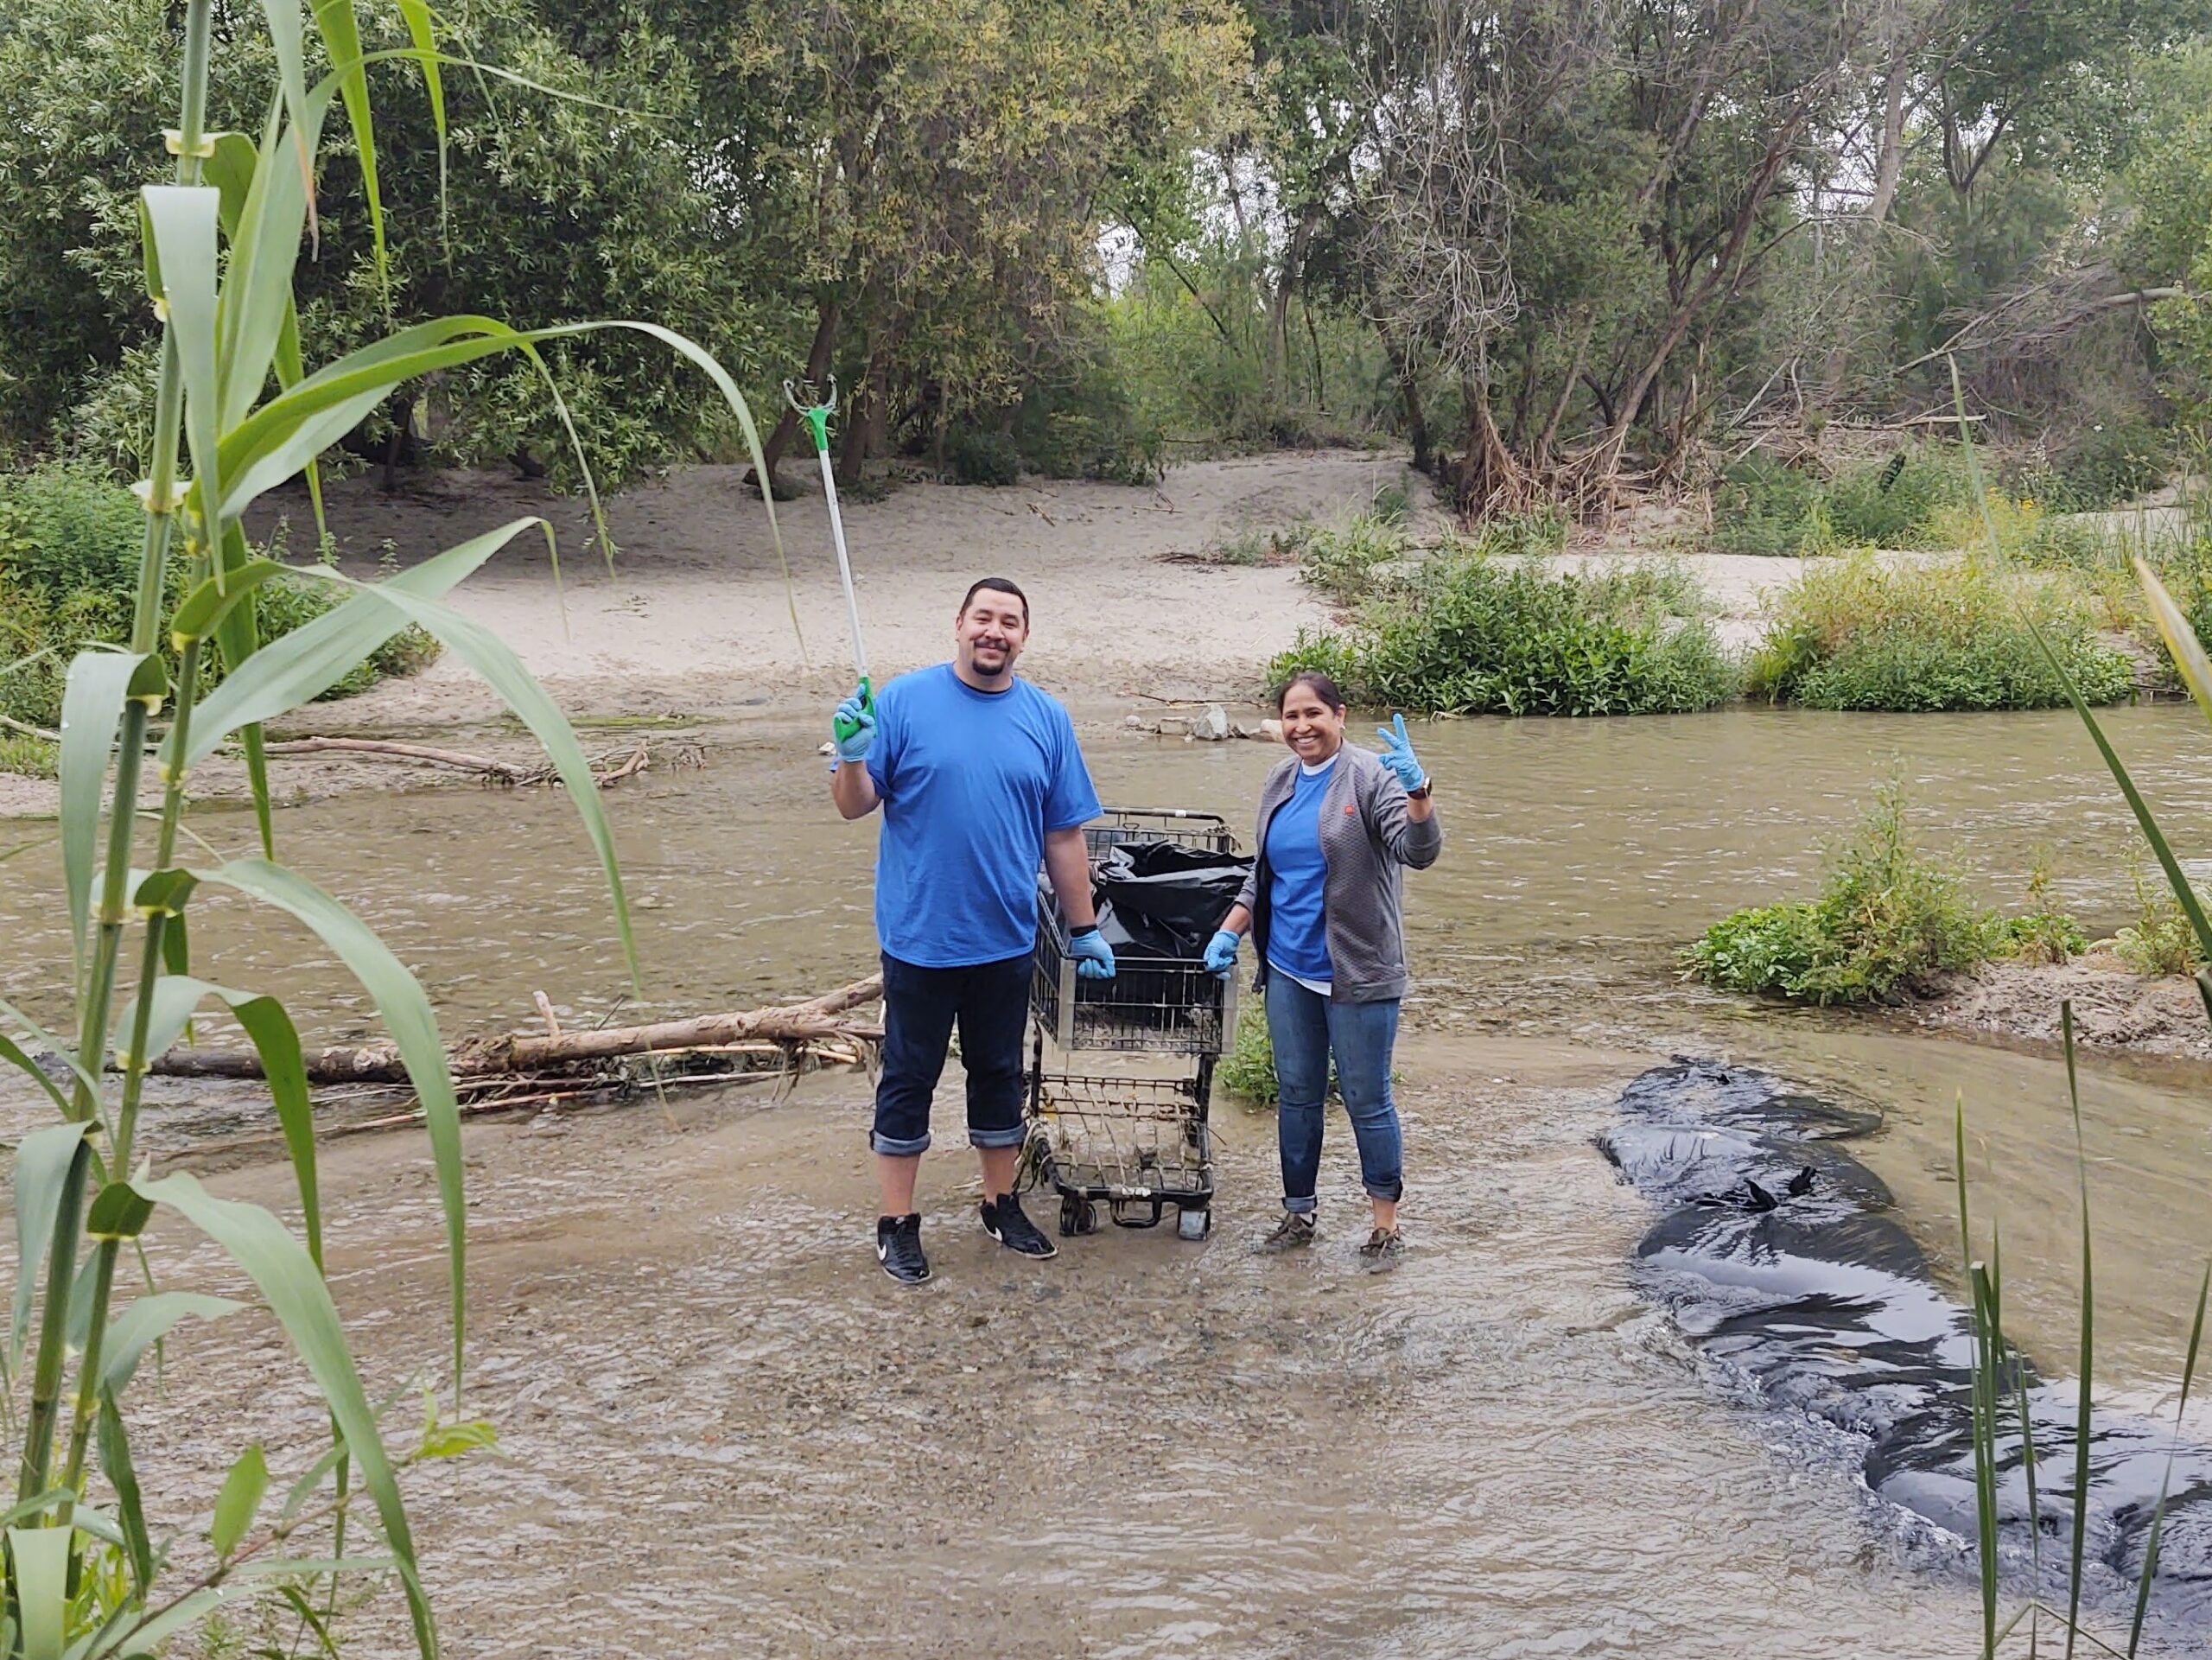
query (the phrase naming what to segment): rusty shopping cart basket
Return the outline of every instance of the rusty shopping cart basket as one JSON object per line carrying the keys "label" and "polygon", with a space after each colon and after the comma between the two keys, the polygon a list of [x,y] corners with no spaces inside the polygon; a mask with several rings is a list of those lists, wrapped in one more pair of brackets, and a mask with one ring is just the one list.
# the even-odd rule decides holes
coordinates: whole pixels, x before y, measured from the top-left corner
{"label": "rusty shopping cart basket", "polygon": [[[1079,979],[1068,948],[1068,925],[1055,904],[1041,894],[1031,1008],[1035,1027],[1028,1093],[1028,1167],[1061,1198],[1060,1230],[1065,1236],[1095,1231],[1101,1205],[1116,1225],[1151,1228],[1173,1209],[1181,1238],[1202,1239],[1211,1230],[1214,1182],[1208,1111],[1217,1058],[1235,1040],[1236,997],[1233,980],[1210,974],[1186,946],[1172,954],[1116,944],[1116,975],[1103,982]],[[1236,862],[1236,840],[1221,817],[1173,810],[1115,810],[1084,831],[1093,865],[1113,850],[1185,849],[1185,863],[1221,869]],[[1122,1073],[1116,1064],[1076,1070],[1073,1055],[1089,1050],[1190,1058],[1170,1077]],[[1069,1066],[1046,1072],[1046,1040]]]}

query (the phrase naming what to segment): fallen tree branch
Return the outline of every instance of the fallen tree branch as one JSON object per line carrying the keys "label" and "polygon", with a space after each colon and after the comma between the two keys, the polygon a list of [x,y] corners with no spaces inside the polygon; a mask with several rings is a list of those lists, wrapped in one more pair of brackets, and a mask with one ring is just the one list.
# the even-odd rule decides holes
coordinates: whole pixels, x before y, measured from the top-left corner
{"label": "fallen tree branch", "polygon": [[[464,1041],[451,1051],[450,1064],[457,1082],[549,1072],[631,1056],[662,1058],[730,1048],[753,1040],[797,1046],[828,1041],[869,1046],[882,1041],[880,1027],[845,1018],[848,1012],[881,997],[880,975],[850,983],[804,1002],[624,1027],[517,1034]],[[395,1044],[382,1042],[327,1048],[304,1057],[311,1083],[406,1083],[409,1078]],[[175,1048],[153,1060],[150,1071],[166,1077],[257,1078],[263,1076],[258,1057],[252,1053]]]}
{"label": "fallen tree branch", "polygon": [[517,785],[531,781],[531,770],[493,759],[415,744],[391,741],[330,737],[310,737],[268,743],[265,749],[272,757],[331,753],[359,754],[381,758],[414,760],[473,773],[500,782]]}
{"label": "fallen tree branch", "polygon": [[5,716],[0,716],[0,728],[55,744],[60,742],[60,734]]}

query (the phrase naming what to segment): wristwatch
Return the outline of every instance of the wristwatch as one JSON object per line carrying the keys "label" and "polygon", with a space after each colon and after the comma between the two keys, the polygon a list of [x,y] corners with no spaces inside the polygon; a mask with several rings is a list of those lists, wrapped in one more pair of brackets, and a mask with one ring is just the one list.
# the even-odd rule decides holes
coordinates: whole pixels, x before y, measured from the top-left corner
{"label": "wristwatch", "polygon": [[1409,799],[1427,799],[1431,794],[1433,779],[1428,775],[1424,774],[1419,786],[1406,792]]}

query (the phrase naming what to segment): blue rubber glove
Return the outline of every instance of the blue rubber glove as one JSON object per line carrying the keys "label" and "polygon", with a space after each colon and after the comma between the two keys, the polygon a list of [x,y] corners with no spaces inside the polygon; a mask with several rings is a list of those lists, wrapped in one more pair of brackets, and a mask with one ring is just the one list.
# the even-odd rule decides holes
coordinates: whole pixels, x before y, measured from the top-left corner
{"label": "blue rubber glove", "polygon": [[1226,977],[1233,972],[1243,937],[1234,931],[1221,928],[1213,934],[1204,952],[1204,967],[1218,976]]}
{"label": "blue rubber glove", "polygon": [[[833,719],[833,740],[839,765],[861,763],[865,760],[875,735],[876,722],[873,698],[858,690],[837,704]],[[849,724],[853,729],[840,736],[838,724]]]}
{"label": "blue rubber glove", "polygon": [[1071,937],[1069,951],[1076,964],[1077,976],[1082,978],[1096,980],[1114,978],[1116,972],[1115,958],[1111,951],[1095,924],[1088,927],[1074,931]]}
{"label": "blue rubber glove", "polygon": [[1378,758],[1409,792],[1420,788],[1425,780],[1426,775],[1412,748],[1402,715],[1394,714],[1393,727],[1376,729],[1384,746]]}

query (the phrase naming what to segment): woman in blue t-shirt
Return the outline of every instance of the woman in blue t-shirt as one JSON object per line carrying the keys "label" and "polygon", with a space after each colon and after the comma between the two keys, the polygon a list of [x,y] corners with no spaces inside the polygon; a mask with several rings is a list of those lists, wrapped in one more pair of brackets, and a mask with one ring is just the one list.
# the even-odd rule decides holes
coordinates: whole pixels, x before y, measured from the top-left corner
{"label": "woman in blue t-shirt", "polygon": [[1331,677],[1311,670],[1294,674],[1276,697],[1285,740],[1292,752],[1263,784],[1258,807],[1255,869],[1206,949],[1206,966],[1223,976],[1232,972],[1243,936],[1254,934],[1280,1092],[1279,1129],[1286,1215],[1262,1247],[1277,1251],[1306,1244],[1314,1237],[1324,1100],[1332,1054],[1338,1088],[1352,1124],[1374,1225],[1361,1254],[1378,1270],[1395,1266],[1403,1249],[1395,1216],[1402,1191],[1401,1131],[1390,1088],[1392,1052],[1407,979],[1401,902],[1401,868],[1432,865],[1442,845],[1427,777],[1414,755],[1402,715],[1378,732],[1386,747],[1380,755],[1344,744],[1345,701]]}

